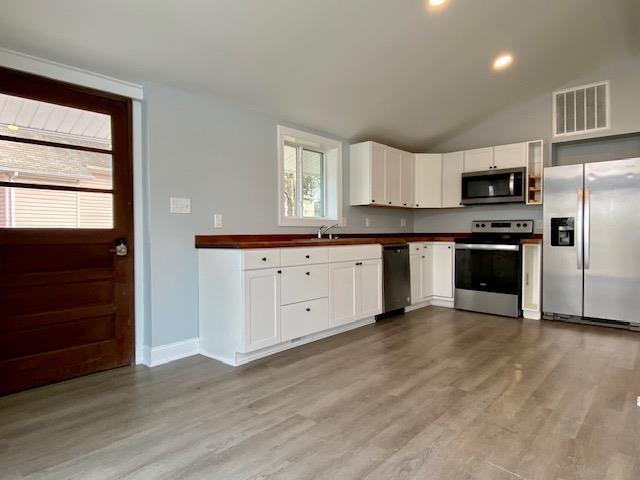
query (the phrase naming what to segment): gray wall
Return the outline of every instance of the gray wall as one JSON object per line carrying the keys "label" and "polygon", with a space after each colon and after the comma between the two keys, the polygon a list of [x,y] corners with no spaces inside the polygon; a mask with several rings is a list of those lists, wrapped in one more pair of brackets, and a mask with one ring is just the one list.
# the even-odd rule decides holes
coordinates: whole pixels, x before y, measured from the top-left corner
{"label": "gray wall", "polygon": [[[550,164],[550,143],[554,141],[552,134],[552,104],[551,91],[490,118],[433,146],[432,152],[448,152],[536,139],[545,139],[545,163]],[[597,69],[566,85],[559,85],[557,89],[567,88],[602,80],[610,80],[611,96],[611,129],[593,134],[562,137],[557,141],[563,141],[640,131],[640,58],[616,62]],[[468,231],[471,221],[477,218],[494,218],[498,219],[515,218],[542,219],[542,207],[522,206],[476,207],[468,209],[438,210],[414,213],[414,224],[416,232],[457,232]]]}
{"label": "gray wall", "polygon": [[[144,115],[146,144],[146,170],[148,174],[148,222],[150,285],[149,307],[151,318],[149,345],[157,346],[198,336],[197,316],[198,312],[197,254],[194,245],[194,234],[267,233],[302,233],[315,231],[308,228],[281,228],[277,226],[277,119],[220,98],[181,91],[158,84],[149,83],[145,85]],[[413,214],[384,209],[348,206],[348,188],[349,142],[344,140],[343,163],[343,195],[345,206],[343,212],[347,219],[347,227],[342,231],[357,232],[388,232],[413,231]],[[169,200],[171,196],[192,198],[192,213],[187,215],[169,214]],[[224,214],[224,228],[213,230],[213,213]],[[407,227],[400,229],[400,217],[406,217]],[[365,228],[365,216],[370,218],[371,227]]]}

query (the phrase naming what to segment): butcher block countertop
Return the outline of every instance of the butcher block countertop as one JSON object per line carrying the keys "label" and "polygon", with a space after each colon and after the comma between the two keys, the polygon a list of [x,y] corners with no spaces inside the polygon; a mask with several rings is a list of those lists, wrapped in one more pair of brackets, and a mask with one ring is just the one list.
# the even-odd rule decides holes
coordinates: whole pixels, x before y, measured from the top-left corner
{"label": "butcher block countertop", "polygon": [[[458,238],[470,236],[470,233],[405,233],[403,234],[338,234],[339,238],[327,239],[320,239],[307,235],[286,234],[278,235],[274,234],[268,235],[196,235],[195,240],[195,248],[244,249],[279,248],[296,247],[329,246],[376,244],[387,244],[417,242],[451,242]],[[521,243],[541,243],[541,235],[535,235],[530,239],[525,239]]]}

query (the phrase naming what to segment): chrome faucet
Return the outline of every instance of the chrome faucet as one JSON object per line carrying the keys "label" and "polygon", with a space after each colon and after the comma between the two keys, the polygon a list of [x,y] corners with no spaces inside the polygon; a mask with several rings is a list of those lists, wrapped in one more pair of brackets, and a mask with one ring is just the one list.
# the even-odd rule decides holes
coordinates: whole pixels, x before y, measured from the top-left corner
{"label": "chrome faucet", "polygon": [[[317,238],[321,239],[326,232],[332,228],[340,226],[340,223],[335,223],[337,224],[329,225],[330,226],[324,225],[320,227],[319,228],[317,232]],[[330,233],[329,238],[332,238],[332,235]]]}

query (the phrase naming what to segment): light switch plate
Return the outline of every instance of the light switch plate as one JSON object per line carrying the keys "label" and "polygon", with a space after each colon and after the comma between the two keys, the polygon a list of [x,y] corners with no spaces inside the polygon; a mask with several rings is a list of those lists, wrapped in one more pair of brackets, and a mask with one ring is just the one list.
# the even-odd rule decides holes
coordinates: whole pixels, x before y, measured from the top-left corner
{"label": "light switch plate", "polygon": [[223,228],[223,215],[221,214],[214,214],[214,228]]}
{"label": "light switch plate", "polygon": [[190,198],[170,197],[170,213],[179,214],[191,214],[191,207]]}

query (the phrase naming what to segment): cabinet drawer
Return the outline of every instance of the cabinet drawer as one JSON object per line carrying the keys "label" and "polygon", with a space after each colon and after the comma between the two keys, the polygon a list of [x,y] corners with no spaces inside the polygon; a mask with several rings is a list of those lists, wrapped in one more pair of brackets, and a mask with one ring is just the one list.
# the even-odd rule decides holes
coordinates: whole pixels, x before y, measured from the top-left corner
{"label": "cabinet drawer", "polygon": [[315,248],[286,248],[281,250],[281,265],[284,267],[289,266],[328,263],[328,248],[324,247],[317,247]]}
{"label": "cabinet drawer", "polygon": [[328,296],[328,264],[316,265],[282,268],[281,291],[281,304],[284,305]]}
{"label": "cabinet drawer", "polygon": [[264,268],[272,268],[280,266],[280,249],[262,249],[258,250],[243,250],[243,269],[248,270]]}
{"label": "cabinet drawer", "polygon": [[381,244],[373,244],[369,245],[361,245],[349,246],[329,247],[329,262],[340,262],[356,260],[376,259],[382,257]]}
{"label": "cabinet drawer", "polygon": [[319,299],[298,303],[282,307],[281,314],[281,332],[283,341],[289,340],[325,330],[329,328],[328,303],[328,298]]}

